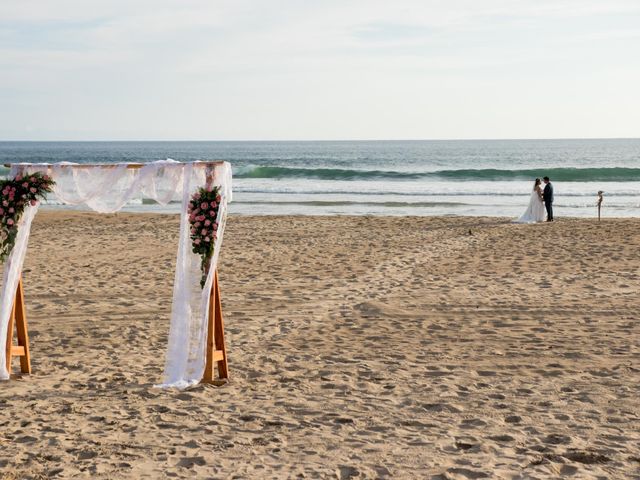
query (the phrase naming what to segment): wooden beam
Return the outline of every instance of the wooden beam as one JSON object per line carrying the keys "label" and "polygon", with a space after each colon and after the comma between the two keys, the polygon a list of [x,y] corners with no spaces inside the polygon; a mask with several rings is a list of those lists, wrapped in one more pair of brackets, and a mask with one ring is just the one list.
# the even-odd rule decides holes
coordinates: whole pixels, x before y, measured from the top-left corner
{"label": "wooden beam", "polygon": [[207,322],[206,357],[205,367],[201,383],[215,383],[214,364],[217,364],[218,376],[221,379],[228,379],[228,369],[226,349],[224,338],[224,329],[222,313],[221,302],[217,271],[214,272],[214,280],[211,286]]}
{"label": "wooden beam", "polygon": [[24,290],[21,276],[19,280],[15,301],[16,323],[18,345],[24,350],[20,357],[21,372],[24,373],[31,374],[31,370],[28,333],[26,311],[24,299]]}
{"label": "wooden beam", "polygon": [[220,361],[224,359],[224,352],[220,350],[215,350],[213,353],[213,360],[216,361]]}
{"label": "wooden beam", "polygon": [[[64,164],[61,165],[57,164],[52,164],[45,163],[41,164],[24,164],[24,166],[37,165],[44,165],[51,166],[55,165],[64,168],[116,168],[122,164],[106,164],[102,163],[88,164],[70,164],[72,165]],[[214,161],[204,161],[188,162],[198,166],[213,167],[223,164],[226,161],[220,160]],[[133,169],[139,169],[148,164],[142,163],[128,163],[126,168]],[[4,166],[10,168],[14,165],[10,163],[5,163]],[[186,165],[186,162],[178,162],[178,164]]]}
{"label": "wooden beam", "polygon": [[23,356],[25,353],[25,349],[23,346],[19,346],[13,345],[11,351],[12,355],[15,356]]}
{"label": "wooden beam", "polygon": [[215,307],[215,319],[216,319],[214,327],[215,328],[214,339],[216,350],[222,352],[222,358],[217,362],[218,374],[221,379],[229,379],[228,371],[228,367],[226,347],[224,335],[224,324],[222,312],[221,298],[218,279],[217,269],[214,273]]}
{"label": "wooden beam", "polygon": [[[20,356],[21,373],[31,374],[31,370],[28,335],[22,278],[20,278],[17,286],[10,318],[7,331],[6,348],[6,367],[9,373],[11,372],[12,356]],[[14,331],[14,325],[17,331],[17,335],[18,345],[13,345]]]}
{"label": "wooden beam", "polygon": [[210,291],[210,296],[207,317],[207,328],[206,351],[205,353],[206,357],[205,368],[202,380],[203,383],[212,383],[214,379],[214,335],[215,312],[214,307],[215,295],[214,284],[212,283]]}

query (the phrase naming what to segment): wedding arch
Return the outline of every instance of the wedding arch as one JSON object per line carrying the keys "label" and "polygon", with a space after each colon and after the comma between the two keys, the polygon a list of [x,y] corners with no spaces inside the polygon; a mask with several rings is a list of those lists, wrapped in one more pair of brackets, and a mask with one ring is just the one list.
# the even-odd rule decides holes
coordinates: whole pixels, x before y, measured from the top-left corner
{"label": "wedding arch", "polygon": [[[9,185],[3,189],[0,210],[4,224],[3,239],[6,244],[6,231],[10,231],[11,247],[4,264],[3,282],[0,294],[0,346],[7,345],[0,349],[0,380],[10,379],[12,357],[19,356],[22,373],[31,373],[26,317],[21,273],[26,252],[32,221],[38,209],[38,201],[28,200],[30,183],[42,179],[52,184],[50,196],[65,204],[86,206],[97,212],[110,213],[118,211],[130,200],[142,197],[152,199],[164,206],[173,200],[181,200],[180,228],[169,334],[162,387],[184,388],[198,382],[213,382],[216,363],[219,378],[228,378],[227,359],[218,278],[216,267],[222,243],[228,203],[232,201],[231,168],[228,162],[198,162],[182,163],[170,159],[146,164],[78,164],[65,162],[53,164],[18,163],[7,165],[20,193],[21,186],[27,189],[18,204],[24,209],[19,217],[7,217],[6,209],[17,215],[8,200],[14,201],[17,188]],[[17,330],[18,345],[13,345],[14,325]]]}

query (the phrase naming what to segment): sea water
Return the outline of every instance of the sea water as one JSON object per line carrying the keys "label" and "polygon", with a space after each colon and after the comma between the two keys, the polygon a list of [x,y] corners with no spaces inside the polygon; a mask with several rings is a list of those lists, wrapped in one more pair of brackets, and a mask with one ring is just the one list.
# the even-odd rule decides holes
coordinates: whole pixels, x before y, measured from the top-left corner
{"label": "sea water", "polygon": [[[206,160],[228,160],[232,165],[234,198],[231,214],[308,215],[436,215],[519,216],[526,208],[535,177],[550,176],[555,188],[555,216],[594,217],[597,190],[605,191],[604,215],[610,217],[638,216],[640,212],[640,139],[562,140],[373,141],[247,142],[0,142],[0,164],[15,162],[56,162],[65,161],[83,163],[149,162],[169,158],[181,161]],[[178,203],[163,207],[142,199],[127,206],[127,211],[179,212]]]}

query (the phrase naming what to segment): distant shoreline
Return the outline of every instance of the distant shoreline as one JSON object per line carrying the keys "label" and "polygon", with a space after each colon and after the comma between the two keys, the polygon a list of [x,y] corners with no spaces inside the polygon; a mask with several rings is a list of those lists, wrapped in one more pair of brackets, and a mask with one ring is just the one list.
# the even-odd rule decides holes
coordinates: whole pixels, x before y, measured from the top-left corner
{"label": "distant shoreline", "polygon": [[[532,227],[538,225],[548,225],[547,221],[534,224],[519,224],[513,223],[514,217],[508,216],[466,215],[385,215],[365,214],[361,215],[343,214],[326,215],[320,214],[285,214],[279,215],[275,214],[255,214],[229,213],[228,218],[241,217],[245,220],[256,219],[280,219],[284,218],[301,219],[315,219],[319,221],[334,218],[359,220],[372,218],[382,220],[399,219],[408,220],[413,219],[423,221],[430,219],[464,220],[493,220],[505,224],[512,224],[521,228]],[[39,206],[38,216],[48,216],[55,217],[71,215],[100,216],[109,215],[113,216],[152,217],[161,216],[176,217],[181,214],[177,212],[153,212],[149,211],[143,212],[138,211],[122,210],[118,212],[107,214],[96,212],[92,210],[61,206],[45,206]],[[597,214],[592,217],[559,217],[554,220],[553,224],[572,222],[593,222],[598,223]],[[602,217],[600,223],[611,222],[635,222],[640,221],[640,214],[636,217]]]}

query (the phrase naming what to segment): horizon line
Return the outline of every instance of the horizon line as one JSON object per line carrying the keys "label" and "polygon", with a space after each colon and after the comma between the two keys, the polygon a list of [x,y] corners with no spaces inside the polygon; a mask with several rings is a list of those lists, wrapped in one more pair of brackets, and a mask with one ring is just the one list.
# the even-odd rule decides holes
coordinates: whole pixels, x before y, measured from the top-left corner
{"label": "horizon line", "polygon": [[297,142],[301,143],[322,142],[432,142],[442,141],[538,141],[561,140],[640,140],[640,137],[529,137],[509,137],[507,138],[426,138],[420,139],[416,138],[394,139],[264,139],[206,140],[184,139],[180,140],[172,139],[168,140],[150,139],[121,139],[99,140],[94,139],[78,140],[63,139],[49,140],[34,140],[36,139],[22,140],[0,139],[0,143],[117,143],[129,143],[133,142],[142,143],[241,143],[264,143],[268,142],[291,143]]}

